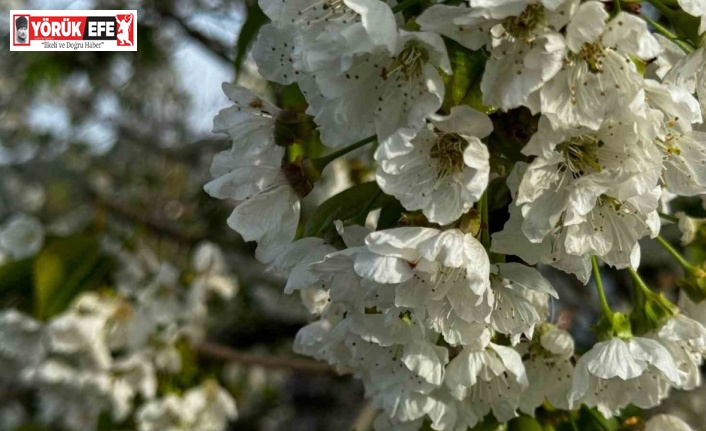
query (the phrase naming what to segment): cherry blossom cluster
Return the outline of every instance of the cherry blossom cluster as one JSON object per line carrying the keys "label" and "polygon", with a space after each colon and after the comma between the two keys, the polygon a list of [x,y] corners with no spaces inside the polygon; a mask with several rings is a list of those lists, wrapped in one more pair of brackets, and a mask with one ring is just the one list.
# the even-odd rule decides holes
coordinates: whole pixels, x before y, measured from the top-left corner
{"label": "cherry blossom cluster", "polygon": [[[658,237],[663,222],[659,214],[673,197],[706,195],[706,134],[700,130],[706,103],[706,56],[703,49],[679,38],[649,17],[653,11],[637,2],[562,0],[477,0],[445,2],[358,0],[260,0],[259,5],[271,21],[261,29],[252,53],[262,76],[273,83],[297,88],[306,100],[305,110],[280,106],[239,86],[224,84],[224,91],[234,104],[214,117],[214,131],[227,133],[234,145],[215,157],[206,191],[213,197],[237,201],[227,224],[246,240],[257,242],[257,259],[288,276],[286,293],[299,292],[306,306],[318,318],[297,334],[295,351],[323,360],[361,379],[374,406],[382,412],[376,419],[377,429],[416,430],[427,420],[433,430],[467,430],[491,415],[502,423],[547,405],[570,412],[584,405],[612,418],[630,404],[646,409],[659,405],[673,388],[689,390],[701,385],[700,367],[706,351],[706,273],[703,266],[688,263],[665,242],[685,268],[679,307],[647,287],[636,271],[641,261],[640,239]],[[368,161],[378,192],[359,202],[358,214],[337,218],[335,210],[316,231],[305,227],[301,207],[331,161],[371,144],[375,154]],[[593,273],[603,312],[596,326],[598,342],[588,351],[576,356],[572,335],[552,322],[550,308],[558,293],[534,266],[552,266],[588,283]],[[604,294],[598,266],[602,263],[631,273],[639,300],[630,316],[612,311]],[[510,191],[509,218],[503,229],[489,235],[489,182],[500,179]],[[398,222],[385,224],[368,213],[393,200],[405,209]],[[650,3],[701,18],[706,16],[706,2],[681,0],[668,7],[656,0]],[[674,418],[660,416],[648,422],[647,429],[681,430],[689,427]],[[678,218],[686,243],[701,229],[697,219],[664,215],[673,222]],[[313,140],[331,149],[328,155],[319,157],[290,150]],[[508,123],[527,139],[506,140]]]}
{"label": "cherry blossom cluster", "polygon": [[[101,414],[106,414],[117,423],[132,419],[139,431],[188,430],[222,431],[236,415],[235,400],[213,380],[207,380],[179,395],[175,388],[166,396],[163,379],[181,373],[184,365],[181,350],[203,338],[208,310],[207,299],[214,295],[223,300],[231,298],[238,289],[228,271],[220,248],[210,243],[202,243],[194,251],[191,268],[193,273],[190,281],[185,285],[181,272],[171,265],[159,261],[149,249],[142,247],[132,253],[107,242],[104,246],[120,264],[115,276],[117,290],[108,292],[83,292],[76,297],[69,308],[44,322],[15,309],[0,310],[0,385],[33,393],[37,400],[38,412],[33,416],[43,423],[71,431],[95,430]],[[2,234],[2,244],[7,245],[13,239],[11,249],[25,257],[38,252],[38,238],[43,238],[43,226],[31,216],[14,216]],[[17,419],[20,423],[27,414],[18,405]]]}

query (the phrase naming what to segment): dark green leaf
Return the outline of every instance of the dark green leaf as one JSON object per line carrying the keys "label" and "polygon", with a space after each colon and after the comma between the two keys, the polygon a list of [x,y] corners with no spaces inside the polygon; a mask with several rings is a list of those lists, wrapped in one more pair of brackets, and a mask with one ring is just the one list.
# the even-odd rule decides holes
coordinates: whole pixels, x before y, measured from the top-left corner
{"label": "dark green leaf", "polygon": [[405,210],[403,206],[396,200],[395,200],[382,207],[377,227],[379,230],[384,229],[394,228],[401,219],[402,214]]}
{"label": "dark green leaf", "polygon": [[508,427],[508,431],[543,431],[542,427],[538,421],[535,418],[523,415],[509,422]]}
{"label": "dark green leaf", "polygon": [[483,105],[480,85],[484,71],[487,56],[482,50],[471,51],[457,43],[446,38],[445,40],[453,73],[449,76],[444,77],[446,85],[445,99],[442,108],[444,112],[449,113],[453,106],[462,105],[467,105],[482,112],[489,113],[491,109]]}
{"label": "dark green leaf", "polygon": [[64,310],[79,292],[96,288],[106,276],[111,266],[111,260],[100,253],[98,242],[95,238],[81,234],[68,237],[53,239],[37,257],[34,262],[34,300],[35,316],[40,319],[46,319]]}
{"label": "dark green leaf", "polygon": [[699,40],[699,28],[701,19],[690,15],[682,11],[677,11],[670,19],[672,22],[675,32],[679,38],[689,40],[698,46]]}
{"label": "dark green leaf", "polygon": [[268,22],[267,16],[262,12],[257,3],[257,1],[247,1],[247,16],[239,34],[236,46],[236,52],[235,65],[236,77],[239,74],[242,64],[246,57],[249,49],[252,43],[255,39],[261,27]]}
{"label": "dark green leaf", "polygon": [[3,300],[2,306],[8,306],[29,312],[31,301],[32,292],[33,258],[28,258],[20,260],[8,262],[0,267],[0,296]]}
{"label": "dark green leaf", "polygon": [[[352,187],[330,198],[319,206],[306,224],[303,234],[304,237],[318,236],[323,237],[327,231],[333,229],[333,224],[335,220],[347,220],[360,215],[361,213],[380,190],[376,182],[366,182]],[[392,201],[391,197],[382,194],[370,208],[370,210],[374,210]]]}

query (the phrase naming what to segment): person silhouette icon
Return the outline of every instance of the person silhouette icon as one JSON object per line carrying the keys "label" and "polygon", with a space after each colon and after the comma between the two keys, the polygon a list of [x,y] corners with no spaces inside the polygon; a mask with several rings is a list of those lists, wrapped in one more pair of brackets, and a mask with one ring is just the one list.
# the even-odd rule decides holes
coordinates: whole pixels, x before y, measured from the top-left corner
{"label": "person silhouette icon", "polygon": [[126,45],[133,46],[133,44],[129,37],[130,33],[130,26],[132,22],[132,18],[133,18],[132,14],[128,14],[124,20],[121,20],[116,17],[116,21],[118,25],[118,33],[117,38],[119,42],[119,45]]}

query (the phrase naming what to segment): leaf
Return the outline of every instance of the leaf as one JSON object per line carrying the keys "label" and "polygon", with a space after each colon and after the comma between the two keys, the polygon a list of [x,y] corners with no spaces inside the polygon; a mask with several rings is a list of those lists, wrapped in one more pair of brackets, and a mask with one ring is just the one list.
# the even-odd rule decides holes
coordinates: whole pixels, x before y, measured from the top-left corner
{"label": "leaf", "polygon": [[34,306],[35,316],[39,319],[46,319],[64,310],[79,292],[97,288],[108,273],[112,265],[112,261],[106,256],[100,253],[99,244],[95,238],[81,234],[67,237],[53,239],[35,259],[33,271],[34,277]]}
{"label": "leaf", "polygon": [[499,431],[504,429],[505,427],[498,422],[492,414],[488,414],[484,419],[484,420],[471,429],[471,431]]}
{"label": "leaf", "polygon": [[445,99],[442,107],[445,112],[449,113],[453,106],[462,105],[467,105],[486,114],[493,110],[482,103],[482,93],[480,89],[480,85],[485,68],[485,64],[487,59],[486,55],[482,50],[472,51],[449,39],[445,39],[446,44],[453,73],[449,76],[444,77],[446,85]]}
{"label": "leaf", "polygon": [[688,40],[697,46],[699,46],[699,29],[701,18],[692,16],[682,11],[676,11],[670,18],[675,32],[679,38]]}
{"label": "leaf", "polygon": [[[375,181],[356,185],[330,198],[319,206],[311,217],[307,222],[304,229],[303,237],[307,237],[316,236],[323,237],[327,231],[333,229],[335,220],[347,220],[361,214],[376,195],[380,194],[380,189]],[[369,209],[372,211],[392,201],[395,198],[381,194]]]}
{"label": "leaf", "polygon": [[[488,138],[488,147],[491,157],[491,163],[497,165],[498,160],[493,160],[494,156],[513,162],[522,161],[526,161],[528,158],[521,153],[522,148],[526,145],[532,135],[537,131],[539,115],[533,115],[528,108],[517,108],[509,111],[501,115],[495,114],[490,116],[493,123],[493,132]],[[509,171],[500,174],[509,174]]]}
{"label": "leaf", "polygon": [[377,226],[378,230],[394,228],[402,218],[402,214],[405,210],[399,201],[395,200],[383,206],[380,213]]}
{"label": "leaf", "polygon": [[580,411],[579,419],[577,422],[579,429],[583,431],[615,431],[619,429],[619,421],[615,418],[605,419],[601,413],[594,409],[590,409],[583,405]]}
{"label": "leaf", "polygon": [[21,260],[11,261],[6,263],[0,267],[0,296],[3,300],[2,307],[11,307],[26,311],[30,309],[33,281],[33,266],[34,258],[27,258]]}
{"label": "leaf", "polygon": [[509,422],[508,427],[508,431],[542,431],[543,429],[539,422],[535,418],[523,415]]}
{"label": "leaf", "polygon": [[247,17],[240,31],[236,45],[236,55],[234,64],[236,73],[236,79],[241,70],[241,67],[248,53],[250,46],[255,39],[261,27],[269,21],[266,15],[260,9],[256,1],[248,1],[246,11]]}

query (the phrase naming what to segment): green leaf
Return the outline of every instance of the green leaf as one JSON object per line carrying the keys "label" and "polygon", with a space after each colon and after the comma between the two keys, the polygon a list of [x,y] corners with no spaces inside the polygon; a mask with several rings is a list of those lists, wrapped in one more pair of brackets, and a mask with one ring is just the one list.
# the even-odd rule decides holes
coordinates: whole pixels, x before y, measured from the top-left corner
{"label": "green leaf", "polygon": [[377,228],[380,230],[385,229],[394,228],[402,218],[402,214],[405,210],[399,201],[395,200],[387,204],[382,207],[378,221]]}
{"label": "green leaf", "polygon": [[688,40],[698,46],[699,40],[699,28],[701,19],[690,15],[682,11],[678,11],[670,18],[675,32],[679,38]]}
{"label": "green leaf", "polygon": [[491,413],[485,417],[483,421],[471,429],[471,431],[503,431],[507,430],[507,425],[499,423]]}
{"label": "green leaf", "polygon": [[235,64],[236,78],[247,55],[251,45],[257,36],[260,28],[269,21],[266,15],[260,10],[257,1],[246,1],[247,8],[246,11],[247,17],[238,36],[236,44],[236,51]]}
{"label": "green leaf", "polygon": [[471,51],[457,43],[446,38],[445,40],[453,73],[449,76],[444,77],[446,85],[445,99],[442,108],[448,114],[453,106],[462,105],[467,105],[482,112],[489,113],[492,109],[482,104],[482,93],[480,89],[480,85],[484,71],[487,57],[483,50]]}
{"label": "green leaf", "polygon": [[[317,236],[321,237],[325,236],[326,232],[334,228],[334,220],[347,220],[357,216],[366,208],[372,199],[380,190],[375,181],[356,185],[330,198],[319,206],[304,227],[303,237]],[[371,211],[393,201],[394,198],[386,195],[381,195],[370,208]]]}
{"label": "green leaf", "polygon": [[34,275],[34,304],[35,316],[40,319],[46,319],[64,310],[79,292],[93,289],[99,286],[110,270],[112,263],[108,257],[100,253],[99,244],[95,238],[80,234],[67,237],[53,239],[35,259],[33,271]]}
{"label": "green leaf", "polygon": [[26,311],[30,310],[33,281],[33,258],[21,259],[23,260],[11,261],[6,263],[0,267],[0,296],[3,300],[2,307],[11,307]]}
{"label": "green leaf", "polygon": [[509,422],[508,427],[508,431],[543,431],[543,429],[539,422],[535,418],[523,415]]}
{"label": "green leaf", "polygon": [[[495,114],[490,116],[494,127],[493,133],[488,138],[488,147],[491,157],[491,165],[497,165],[500,161],[492,159],[496,156],[511,162],[526,161],[528,158],[521,153],[522,148],[526,145],[532,135],[537,131],[539,115],[534,115],[526,108],[517,108],[509,111],[500,115]],[[506,172],[498,172],[502,175],[509,175],[509,170],[505,168]],[[493,166],[494,169],[498,169],[498,166]]]}
{"label": "green leaf", "polygon": [[582,431],[615,431],[619,429],[620,424],[616,418],[606,419],[596,410],[587,408],[585,405],[581,407],[579,419],[577,422],[578,428]]}

